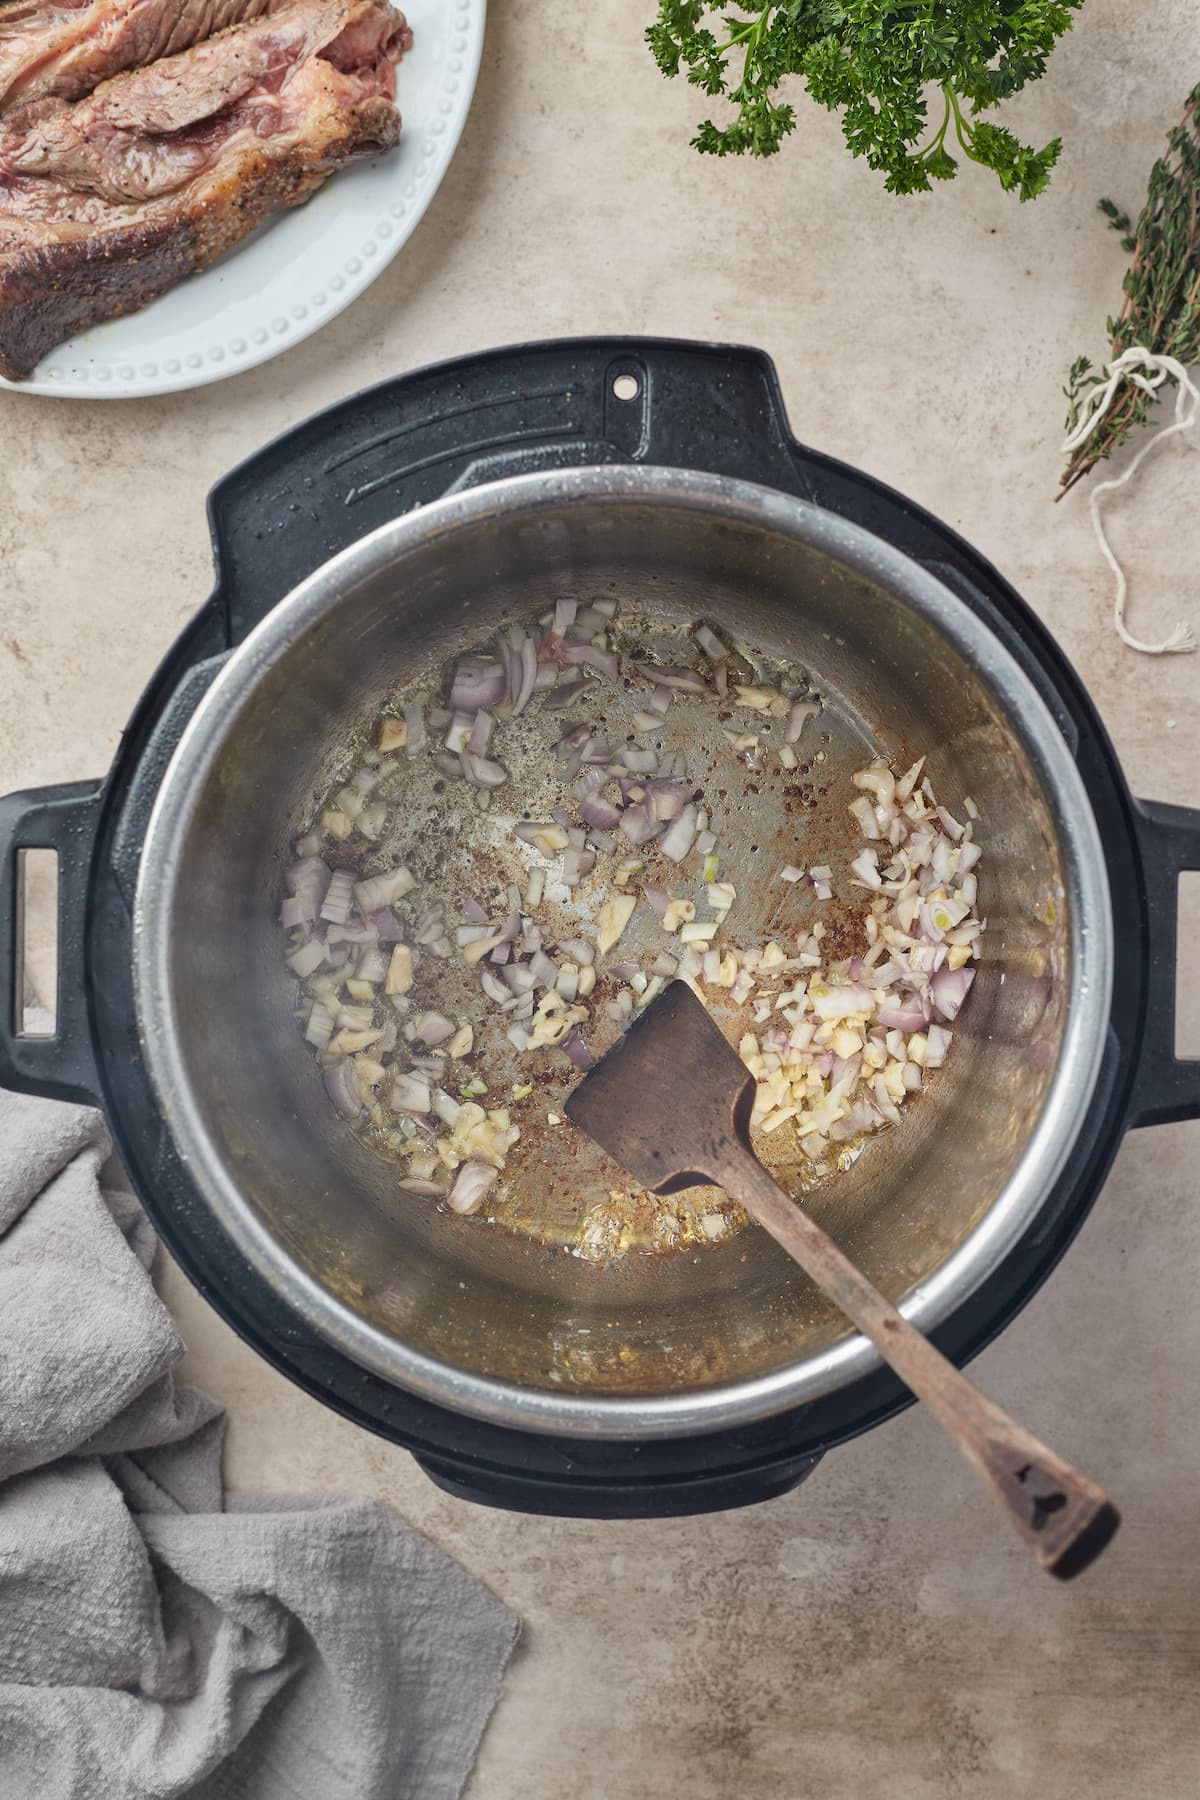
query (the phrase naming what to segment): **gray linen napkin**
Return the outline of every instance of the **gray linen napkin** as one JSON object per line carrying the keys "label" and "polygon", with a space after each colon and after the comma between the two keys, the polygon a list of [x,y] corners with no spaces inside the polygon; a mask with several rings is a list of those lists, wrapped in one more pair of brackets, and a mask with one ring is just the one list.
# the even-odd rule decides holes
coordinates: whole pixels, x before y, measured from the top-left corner
{"label": "gray linen napkin", "polygon": [[0,1092],[0,1797],[15,1800],[455,1800],[466,1782],[519,1628],[514,1615],[472,1577],[379,1504],[340,1495],[246,1497],[223,1495],[219,1468],[225,1416],[215,1401],[173,1379],[183,1345],[148,1276],[155,1236],[118,1170],[96,1111]]}

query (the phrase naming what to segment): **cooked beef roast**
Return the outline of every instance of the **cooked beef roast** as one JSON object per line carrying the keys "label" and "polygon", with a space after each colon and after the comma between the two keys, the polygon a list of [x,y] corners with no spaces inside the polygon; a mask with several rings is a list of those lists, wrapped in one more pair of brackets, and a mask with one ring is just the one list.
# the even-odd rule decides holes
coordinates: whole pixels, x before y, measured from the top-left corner
{"label": "cooked beef roast", "polygon": [[[383,13],[356,0],[294,0],[287,11],[220,35],[189,52],[102,84],[91,97],[73,105],[50,101],[0,124],[0,201],[11,215],[59,216],[64,186],[74,197],[91,194],[115,203],[150,200],[178,188],[206,166],[229,134],[229,110],[238,106],[240,122],[261,119],[264,135],[274,134],[279,94],[314,53],[354,71],[374,64],[380,56]],[[357,49],[349,35],[366,25],[370,34]],[[32,184],[16,178],[41,177]]]}
{"label": "cooked beef roast", "polygon": [[135,310],[224,253],[274,212],[305,201],[338,165],[357,154],[393,146],[400,123],[393,104],[396,62],[411,40],[403,17],[385,0],[291,0],[268,17],[237,27],[175,57],[112,79],[75,105],[49,100],[0,123],[0,372],[12,380],[26,377],[49,348],[86,326]]}
{"label": "cooked beef roast", "polygon": [[0,7],[0,110],[47,97],[80,98],[109,77],[181,52],[224,29],[277,9],[281,0],[52,0],[13,0]]}

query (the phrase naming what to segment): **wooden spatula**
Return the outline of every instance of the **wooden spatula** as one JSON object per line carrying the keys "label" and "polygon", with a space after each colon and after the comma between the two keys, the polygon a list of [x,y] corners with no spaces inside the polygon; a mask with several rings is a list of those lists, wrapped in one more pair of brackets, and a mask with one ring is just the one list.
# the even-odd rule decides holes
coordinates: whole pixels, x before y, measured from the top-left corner
{"label": "wooden spatula", "polygon": [[664,1194],[705,1182],[715,1183],[743,1205],[872,1343],[940,1423],[1023,1536],[1041,1567],[1063,1580],[1080,1573],[1108,1545],[1120,1518],[1104,1492],[1045,1447],[992,1403],[886,1300],[816,1223],[781,1189],[748,1147],[755,1081],[688,985],[677,980],[655,1000],[614,1049],[578,1085],[565,1106],[566,1115],[648,1189]]}

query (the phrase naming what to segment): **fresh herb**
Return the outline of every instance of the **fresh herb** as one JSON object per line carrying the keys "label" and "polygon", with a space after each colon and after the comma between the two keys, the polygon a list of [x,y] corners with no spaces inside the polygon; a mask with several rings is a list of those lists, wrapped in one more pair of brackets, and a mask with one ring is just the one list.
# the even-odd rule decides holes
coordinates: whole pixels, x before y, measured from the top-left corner
{"label": "fresh herb", "polygon": [[[1167,155],[1153,164],[1146,201],[1135,225],[1111,200],[1100,201],[1100,208],[1132,258],[1123,282],[1124,300],[1118,318],[1107,320],[1111,361],[1133,346],[1176,358],[1185,368],[1200,360],[1200,84],[1188,98],[1182,123],[1169,135]],[[1147,424],[1157,397],[1127,381],[1101,422],[1075,452],[1060,479],[1063,494],[1126,441],[1134,430]],[[1104,371],[1095,369],[1087,357],[1079,357],[1071,367],[1066,393],[1069,401],[1068,429],[1074,429],[1089,391],[1108,377]]]}
{"label": "fresh herb", "polygon": [[[885,175],[888,190],[901,193],[929,190],[933,181],[952,179],[958,166],[952,148],[996,173],[1003,187],[1028,200],[1045,189],[1062,144],[1057,137],[1039,151],[1022,144],[1010,130],[978,116],[1041,76],[1057,39],[1069,29],[1083,0],[766,0],[737,0],[737,16],[728,10],[735,0],[660,0],[657,19],[646,34],[661,71],[672,78],[686,68],[688,81],[711,96],[724,95],[737,110],[725,126],[706,119],[692,142],[704,153],[771,155],[795,126],[794,108],[777,94],[786,75],[801,75],[813,99],[831,110],[843,110],[843,131],[851,152]],[[936,91],[941,118],[928,141],[927,89]]]}

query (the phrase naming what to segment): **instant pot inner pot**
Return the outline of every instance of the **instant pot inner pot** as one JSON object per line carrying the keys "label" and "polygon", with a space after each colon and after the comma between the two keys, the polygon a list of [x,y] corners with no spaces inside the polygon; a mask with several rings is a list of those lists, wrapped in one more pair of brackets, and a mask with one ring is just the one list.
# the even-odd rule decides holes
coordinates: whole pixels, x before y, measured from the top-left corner
{"label": "instant pot inner pot", "polygon": [[[905,1119],[809,1196],[808,1205],[886,1294],[898,1302],[939,1270],[992,1209],[1018,1163],[1048,1093],[1062,1038],[1068,968],[1066,904],[1057,832],[1031,757],[968,662],[918,610],[864,574],[764,519],[719,518],[693,504],[607,496],[467,517],[408,543],[367,576],[320,577],[325,604],[262,669],[191,799],[167,920],[172,1021],[188,1107],[229,1179],[282,1251],[342,1304],[392,1340],[478,1377],[591,1398],[697,1393],[804,1363],[848,1334],[847,1324],[765,1235],[748,1227],[712,1245],[591,1261],[544,1234],[449,1216],[396,1188],[396,1167],[368,1148],[334,1113],[296,1022],[277,918],[290,842],[311,820],[315,796],[347,763],[399,687],[563,595],[617,599],[622,609],[680,623],[706,618],[729,636],[804,665],[831,708],[823,719],[827,804],[794,815],[794,854],[782,855],[778,830],[764,856],[749,814],[722,828],[722,875],[759,904],[783,861],[822,862],[851,791],[849,773],[878,751],[904,766],[924,752],[940,798],[957,814],[969,795],[979,807],[979,910],[987,920],[982,962],[947,1064]],[[588,1192],[587,1155],[563,1125],[558,1177],[578,1208],[605,1198]],[[544,1154],[523,1171],[521,1145],[510,1156],[508,1179],[529,1184],[530,1216],[554,1206]]]}

